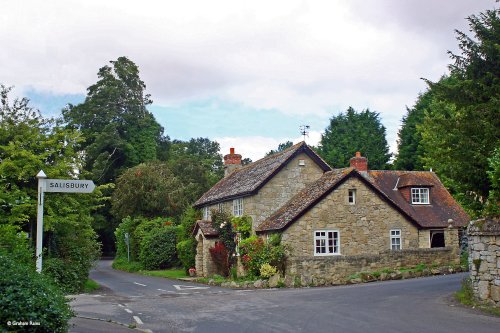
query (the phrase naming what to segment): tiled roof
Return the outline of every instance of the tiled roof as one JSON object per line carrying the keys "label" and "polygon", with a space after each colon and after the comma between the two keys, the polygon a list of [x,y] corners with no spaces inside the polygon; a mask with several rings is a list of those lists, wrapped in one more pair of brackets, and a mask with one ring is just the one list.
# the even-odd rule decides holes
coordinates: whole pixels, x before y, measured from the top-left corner
{"label": "tiled roof", "polygon": [[195,235],[197,234],[200,228],[202,232],[205,237],[214,237],[218,236],[218,232],[213,226],[211,221],[203,220],[198,220],[193,230],[192,234]]}
{"label": "tiled roof", "polygon": [[322,160],[314,151],[303,142],[301,142],[279,153],[274,154],[259,160],[233,172],[221,180],[209,190],[199,199],[195,202],[194,207],[199,207],[243,196],[254,194],[263,186],[292,159],[300,153],[305,153],[311,158],[325,171],[331,170],[327,163]]}
{"label": "tiled roof", "polygon": [[[465,226],[471,220],[467,214],[448,192],[435,173],[426,171],[369,171],[369,180],[394,203],[400,208],[420,226],[425,228],[434,227],[444,228],[448,226],[448,219],[453,219],[453,226]],[[431,186],[430,195],[431,204],[427,205],[412,205],[408,200],[404,198],[400,191],[394,189],[399,177],[411,179],[411,183],[408,181],[406,186]]]}
{"label": "tiled roof", "polygon": [[[435,174],[430,172],[382,171],[370,171],[366,173],[360,173],[352,168],[333,170],[324,174],[322,178],[311,184],[296,195],[282,207],[257,227],[256,232],[279,230],[287,227],[330,193],[349,177],[356,176],[387,202],[410,219],[413,223],[422,228],[440,227],[438,228],[448,227],[448,220],[453,218],[453,226],[465,226],[470,218],[451,196]],[[405,199],[399,190],[395,189],[401,175],[407,175],[411,173],[407,181],[407,186],[413,185],[418,186],[426,185],[431,187],[431,205],[412,205]]]}
{"label": "tiled roof", "polygon": [[321,178],[309,185],[297,194],[287,203],[257,227],[255,231],[265,231],[278,230],[282,229],[300,217],[311,207],[318,202],[341,182],[349,174],[355,170],[352,168],[346,168],[344,169],[337,169],[325,173]]}

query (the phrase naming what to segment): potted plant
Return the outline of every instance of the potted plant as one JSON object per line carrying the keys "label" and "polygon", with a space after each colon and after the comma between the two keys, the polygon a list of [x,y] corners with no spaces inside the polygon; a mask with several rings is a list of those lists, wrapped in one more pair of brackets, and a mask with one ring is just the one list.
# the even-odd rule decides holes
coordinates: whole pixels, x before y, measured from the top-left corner
{"label": "potted plant", "polygon": [[196,270],[193,266],[192,268],[189,268],[188,273],[189,271],[189,275],[192,277],[195,277],[196,275]]}

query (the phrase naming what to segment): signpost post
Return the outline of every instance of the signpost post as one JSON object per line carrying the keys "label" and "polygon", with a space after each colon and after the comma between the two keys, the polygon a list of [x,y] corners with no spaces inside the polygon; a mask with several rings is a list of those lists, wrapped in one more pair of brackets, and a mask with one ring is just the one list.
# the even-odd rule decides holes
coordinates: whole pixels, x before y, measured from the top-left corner
{"label": "signpost post", "polygon": [[43,233],[43,213],[44,193],[47,192],[80,193],[91,193],[95,188],[95,184],[90,180],[76,180],[54,179],[48,179],[42,169],[37,175],[38,181],[37,227],[36,246],[36,270],[40,273],[42,269],[42,255]]}

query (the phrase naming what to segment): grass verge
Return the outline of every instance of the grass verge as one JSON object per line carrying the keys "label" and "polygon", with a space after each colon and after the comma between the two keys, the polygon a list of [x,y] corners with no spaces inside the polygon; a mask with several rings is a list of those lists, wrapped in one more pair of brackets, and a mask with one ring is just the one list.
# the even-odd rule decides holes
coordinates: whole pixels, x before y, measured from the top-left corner
{"label": "grass verge", "polygon": [[114,269],[121,270],[128,272],[135,273],[148,276],[153,276],[167,278],[176,279],[189,277],[183,269],[176,268],[164,270],[144,270],[141,263],[132,261],[133,262],[129,262],[125,259],[121,258],[116,258],[113,263],[112,266]]}
{"label": "grass verge", "polygon": [[100,285],[96,282],[93,280],[89,278],[90,279],[87,279],[84,285],[84,290],[82,290],[86,293],[89,293],[96,290],[100,288]]}
{"label": "grass verge", "polygon": [[495,307],[479,303],[475,300],[474,296],[471,282],[469,278],[462,279],[461,289],[454,295],[456,299],[462,304],[466,306],[474,308],[496,316],[500,317],[500,308]]}

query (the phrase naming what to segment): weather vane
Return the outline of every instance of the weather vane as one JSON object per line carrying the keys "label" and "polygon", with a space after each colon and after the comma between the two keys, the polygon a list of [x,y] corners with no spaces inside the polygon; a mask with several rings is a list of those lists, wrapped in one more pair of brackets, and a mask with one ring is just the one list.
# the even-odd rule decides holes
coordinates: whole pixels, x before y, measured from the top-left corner
{"label": "weather vane", "polygon": [[304,139],[304,143],[307,135],[307,138],[309,134],[309,130],[310,126],[308,125],[302,125],[300,127],[300,131],[301,135],[303,135]]}

